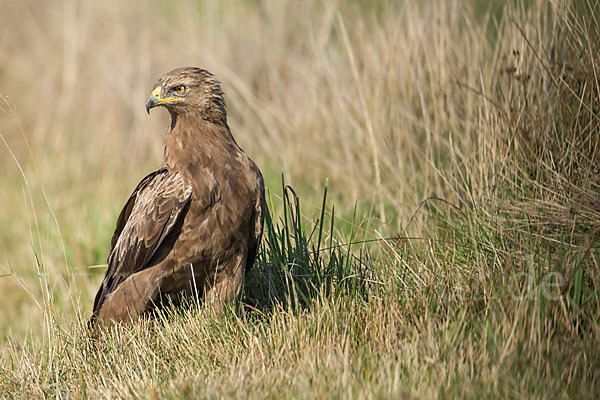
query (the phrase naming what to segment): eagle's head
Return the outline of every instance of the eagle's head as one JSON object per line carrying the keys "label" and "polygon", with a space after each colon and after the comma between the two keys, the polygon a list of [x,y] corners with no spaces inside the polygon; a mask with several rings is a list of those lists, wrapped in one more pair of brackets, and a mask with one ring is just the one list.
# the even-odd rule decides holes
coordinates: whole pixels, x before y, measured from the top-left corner
{"label": "eagle's head", "polygon": [[195,67],[186,67],[172,70],[161,77],[157,82],[154,89],[146,102],[146,109],[148,113],[151,108],[158,106],[164,106],[174,116],[191,113],[209,121],[226,123],[226,116],[225,103],[220,83],[211,73],[203,69]]}

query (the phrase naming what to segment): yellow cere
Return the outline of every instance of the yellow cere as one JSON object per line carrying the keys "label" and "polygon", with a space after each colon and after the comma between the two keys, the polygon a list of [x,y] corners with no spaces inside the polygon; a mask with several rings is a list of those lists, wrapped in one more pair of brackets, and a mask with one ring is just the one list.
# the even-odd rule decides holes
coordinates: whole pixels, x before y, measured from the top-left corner
{"label": "yellow cere", "polygon": [[152,91],[152,95],[158,100],[158,104],[163,104],[167,103],[176,102],[183,100],[184,99],[172,97],[161,98],[161,89],[162,88],[158,87]]}

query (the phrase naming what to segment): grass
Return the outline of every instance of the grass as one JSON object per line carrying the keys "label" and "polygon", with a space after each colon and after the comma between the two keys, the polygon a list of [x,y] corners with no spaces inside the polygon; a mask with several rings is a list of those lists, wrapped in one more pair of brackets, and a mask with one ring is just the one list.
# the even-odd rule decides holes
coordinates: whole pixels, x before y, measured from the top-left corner
{"label": "grass", "polygon": [[[70,397],[83,398],[401,398],[470,397],[593,398],[600,390],[600,290],[600,89],[598,74],[600,31],[598,8],[593,2],[540,1],[499,3],[446,1],[226,2],[117,2],[48,4],[28,1],[2,5],[0,42],[6,55],[0,63],[1,110],[0,271],[0,396],[4,398]],[[259,258],[247,279],[241,302],[222,312],[196,306],[166,311],[156,320],[111,328],[95,341],[86,334],[85,325],[102,273],[117,212],[139,179],[160,163],[166,113],[144,114],[144,101],[155,79],[165,71],[180,65],[203,65],[223,80],[233,134],[265,173],[270,211]]]}

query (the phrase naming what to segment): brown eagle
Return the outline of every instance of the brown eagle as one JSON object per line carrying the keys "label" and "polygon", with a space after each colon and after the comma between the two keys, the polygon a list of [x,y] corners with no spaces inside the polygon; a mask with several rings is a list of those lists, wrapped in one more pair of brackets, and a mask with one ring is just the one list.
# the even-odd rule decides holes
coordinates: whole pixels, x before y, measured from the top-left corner
{"label": "brown eagle", "polygon": [[227,123],[225,104],[220,84],[211,73],[196,67],[174,69],[159,79],[146,104],[147,111],[156,106],[163,106],[170,112],[171,122],[166,132],[163,162],[159,168],[142,179],[127,201],[117,220],[108,258],[108,268],[101,286],[95,298],[90,324],[133,320],[167,301],[177,302],[182,296],[197,297],[219,305],[234,298],[240,292],[246,271],[253,266],[262,234],[265,207],[263,179],[259,168],[240,148],[233,137]]}

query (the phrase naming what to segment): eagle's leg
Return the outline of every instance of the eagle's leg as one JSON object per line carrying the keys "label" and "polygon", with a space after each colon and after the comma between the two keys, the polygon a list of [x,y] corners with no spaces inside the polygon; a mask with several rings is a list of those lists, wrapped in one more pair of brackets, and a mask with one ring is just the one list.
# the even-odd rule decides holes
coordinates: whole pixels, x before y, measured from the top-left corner
{"label": "eagle's leg", "polygon": [[244,278],[245,266],[245,256],[240,254],[218,266],[214,275],[205,281],[205,298],[207,303],[212,305],[217,311],[227,304],[231,302],[240,294]]}
{"label": "eagle's leg", "polygon": [[108,296],[102,305],[98,314],[98,322],[102,325],[111,321],[118,322],[125,322],[134,320],[149,310],[152,305],[159,299],[161,287],[161,284],[164,279],[160,269],[156,266],[131,275],[124,281],[118,285],[117,289]]}

